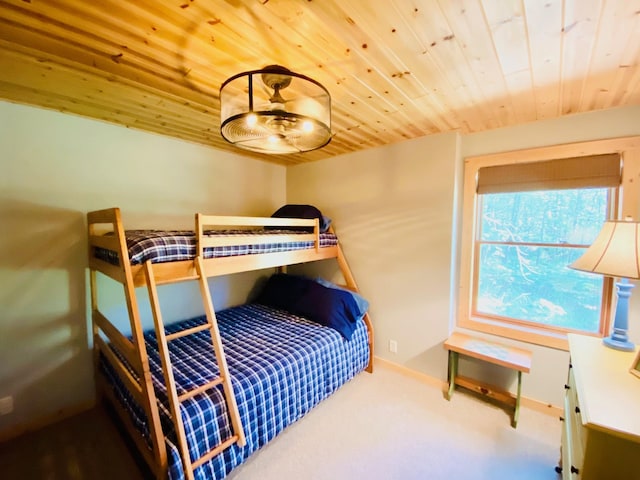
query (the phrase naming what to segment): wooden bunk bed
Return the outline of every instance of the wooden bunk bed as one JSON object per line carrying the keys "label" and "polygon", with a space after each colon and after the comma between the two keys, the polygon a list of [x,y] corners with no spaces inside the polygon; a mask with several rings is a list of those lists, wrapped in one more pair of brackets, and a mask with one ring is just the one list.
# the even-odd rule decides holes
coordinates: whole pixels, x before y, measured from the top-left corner
{"label": "wooden bunk bed", "polygon": [[[225,356],[225,348],[242,350],[248,347],[223,342],[220,329],[231,338],[239,338],[237,315],[269,326],[274,319],[291,331],[304,330],[300,338],[315,337],[318,329],[331,330],[301,319],[288,317],[260,305],[247,305],[219,313],[214,311],[207,281],[208,277],[336,258],[348,289],[357,292],[357,286],[333,231],[328,232],[336,240],[322,243],[318,219],[299,219],[248,217],[224,217],[195,214],[195,232],[176,232],[181,236],[192,237],[196,251],[178,254],[175,261],[157,260],[143,248],[141,253],[130,249],[131,238],[146,232],[125,232],[119,208],[88,212],[89,263],[94,357],[98,395],[109,401],[156,478],[221,478],[277,433],[251,432],[247,438],[242,416],[248,418],[245,394],[242,382],[254,381],[242,378],[244,367],[237,358]],[[200,286],[205,316],[165,327],[161,314],[157,285],[196,280]],[[123,284],[131,335],[124,335],[99,309],[97,271]],[[336,332],[328,333],[341,351],[346,344],[354,346],[345,354],[355,357],[338,383],[346,381],[360,370],[373,371],[373,327],[366,312],[361,319],[360,348],[356,341],[345,342]],[[202,443],[197,428],[189,424],[186,404],[215,394],[223,400],[224,408],[217,404],[211,408],[227,410],[218,422],[220,431],[193,450],[193,443]],[[204,367],[203,379],[196,381],[187,380],[188,390],[183,384],[185,374],[173,364],[183,362],[168,347],[174,341],[187,351],[187,363],[195,355],[186,339],[195,336],[200,349],[205,333],[209,342],[210,364],[184,367],[186,371]],[[135,288],[146,285],[154,319],[155,332],[143,331]],[[247,320],[247,336],[254,336],[257,328]],[[311,403],[295,414],[302,415],[316,403]],[[253,405],[254,411],[262,412],[260,405]],[[297,416],[285,420],[283,428]],[[364,357],[357,366],[357,355]],[[293,232],[287,229],[307,230]]]}

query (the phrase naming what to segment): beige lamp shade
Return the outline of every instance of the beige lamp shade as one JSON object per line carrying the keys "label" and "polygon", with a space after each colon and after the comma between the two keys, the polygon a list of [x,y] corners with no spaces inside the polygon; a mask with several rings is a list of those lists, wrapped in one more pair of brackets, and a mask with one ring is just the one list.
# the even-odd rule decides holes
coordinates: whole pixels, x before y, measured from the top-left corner
{"label": "beige lamp shade", "polygon": [[640,223],[628,220],[612,221],[605,222],[597,238],[581,257],[571,264],[569,268],[596,273],[608,276],[632,279],[640,279]]}

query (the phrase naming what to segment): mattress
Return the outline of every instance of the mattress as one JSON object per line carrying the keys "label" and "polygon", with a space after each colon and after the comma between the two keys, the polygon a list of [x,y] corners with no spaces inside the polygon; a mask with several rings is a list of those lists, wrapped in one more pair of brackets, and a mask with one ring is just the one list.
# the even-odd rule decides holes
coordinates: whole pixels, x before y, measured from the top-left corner
{"label": "mattress", "polygon": [[[125,234],[131,264],[142,264],[149,260],[153,263],[173,262],[194,259],[197,248],[196,237],[194,231],[134,230],[127,230]],[[266,253],[272,253],[315,248],[314,241],[279,242],[254,245],[243,245],[239,239],[240,244],[231,246],[208,247],[204,249],[204,258],[208,258]],[[253,235],[272,235],[277,234],[296,235],[308,233],[294,230],[266,230],[254,229],[252,230],[217,230],[204,233],[208,236],[223,236],[227,237]],[[116,252],[96,247],[96,256],[101,259],[113,264],[118,265],[118,257]],[[319,239],[321,248],[337,245],[338,241],[336,235],[332,233],[321,233]]]}
{"label": "mattress", "polygon": [[[256,304],[248,304],[220,311],[216,314],[247,443],[242,449],[235,444],[194,471],[195,479],[221,479],[281,432],[284,428],[302,417],[316,405],[365,368],[369,359],[368,331],[361,319],[351,340],[347,341],[336,331],[283,311]],[[222,393],[222,385],[183,402],[181,409],[193,461],[233,434]],[[169,342],[178,394],[216,378],[219,372],[209,338],[209,333],[205,331]],[[164,431],[167,438],[169,465],[169,479],[184,479],[181,460],[176,445],[155,337],[155,331],[144,333]],[[114,374],[107,363],[103,361],[101,369],[114,387],[116,395],[131,414],[133,420],[147,441],[149,436],[145,415]],[[170,332],[204,323],[206,317],[198,317],[166,328]]]}

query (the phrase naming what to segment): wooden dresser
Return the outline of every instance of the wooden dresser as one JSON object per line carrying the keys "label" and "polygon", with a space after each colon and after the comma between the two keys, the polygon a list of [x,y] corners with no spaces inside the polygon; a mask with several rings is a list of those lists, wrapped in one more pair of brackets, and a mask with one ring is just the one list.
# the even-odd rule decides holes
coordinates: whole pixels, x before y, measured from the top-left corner
{"label": "wooden dresser", "polygon": [[628,372],[635,356],[635,352],[622,352],[603,346],[601,339],[577,334],[568,334],[571,362],[566,390],[560,466],[563,480],[623,480],[640,479],[640,379]]}

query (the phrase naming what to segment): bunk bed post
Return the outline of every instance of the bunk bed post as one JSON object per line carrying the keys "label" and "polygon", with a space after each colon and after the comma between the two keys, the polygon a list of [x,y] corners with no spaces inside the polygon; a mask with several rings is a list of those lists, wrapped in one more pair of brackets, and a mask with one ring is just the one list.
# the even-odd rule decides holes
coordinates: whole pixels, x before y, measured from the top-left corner
{"label": "bunk bed post", "polygon": [[[166,476],[167,466],[167,458],[166,447],[154,391],[146,348],[142,330],[134,283],[123,225],[119,208],[114,208],[87,213],[89,236],[95,235],[94,224],[111,224],[114,235],[117,239],[119,248],[117,253],[120,267],[124,277],[123,286],[135,350],[139,361],[142,377],[140,384],[143,394],[144,401],[142,406],[150,424],[150,433],[152,450],[156,463],[153,467],[156,478],[164,480]],[[103,315],[99,312],[98,305],[96,270],[92,268],[90,260],[90,281],[92,309],[92,329],[94,336],[94,349],[101,343],[98,320]],[[97,349],[94,354],[95,361],[99,360],[99,352]],[[90,245],[89,252],[90,257],[94,254]],[[99,368],[99,364],[95,363],[95,368]]]}
{"label": "bunk bed post", "polygon": [[315,250],[317,252],[319,252],[320,248],[320,228],[319,219],[315,217],[314,221],[315,221],[314,228],[314,232],[315,240],[314,238]]}
{"label": "bunk bed post", "polygon": [[[354,277],[344,255],[340,244],[338,243],[337,248],[338,252],[337,259],[338,264],[345,281],[347,287],[352,290],[357,292],[359,291]],[[374,335],[373,326],[370,318],[368,312],[366,312],[363,318],[368,330],[369,336],[368,342],[369,344],[369,362],[366,368],[366,372],[373,373],[374,355]],[[334,234],[333,227],[330,227],[329,231]]]}
{"label": "bunk bed post", "polygon": [[203,223],[202,214],[196,212],[195,217],[195,226],[196,248],[196,257],[205,258],[203,257],[204,251],[204,246],[202,240],[204,230]]}
{"label": "bunk bed post", "polygon": [[[96,272],[93,268],[89,268],[90,298],[90,303],[92,315],[92,340],[99,336],[99,328],[94,318],[95,313],[98,309],[97,280]],[[99,362],[99,354],[100,352],[98,343],[94,339],[93,344],[93,363],[95,368],[98,368]],[[95,385],[96,404],[100,403],[102,399],[102,391],[97,381]],[[94,234],[94,225],[88,220],[88,233],[89,237]],[[87,254],[91,257],[92,252],[90,247]]]}
{"label": "bunk bed post", "polygon": [[151,442],[155,457],[158,461],[159,469],[156,473],[158,478],[164,478],[164,473],[167,468],[166,448],[158,411],[146,347],[144,339],[138,305],[130,265],[125,234],[121,218],[120,209],[114,209],[116,234],[119,238],[121,263],[125,276],[124,288],[133,339],[139,353],[142,367],[143,387],[147,401],[144,407],[150,421]]}
{"label": "bunk bed post", "polygon": [[155,476],[163,479],[167,468],[166,447],[158,410],[156,400],[145,342],[142,329],[141,321],[130,264],[125,234],[119,208],[114,209],[116,233],[119,238],[121,250],[119,253],[125,276],[124,288],[132,335],[138,350],[142,367],[143,387],[147,401],[144,407],[150,421],[151,442],[155,457],[158,461],[159,469]]}

